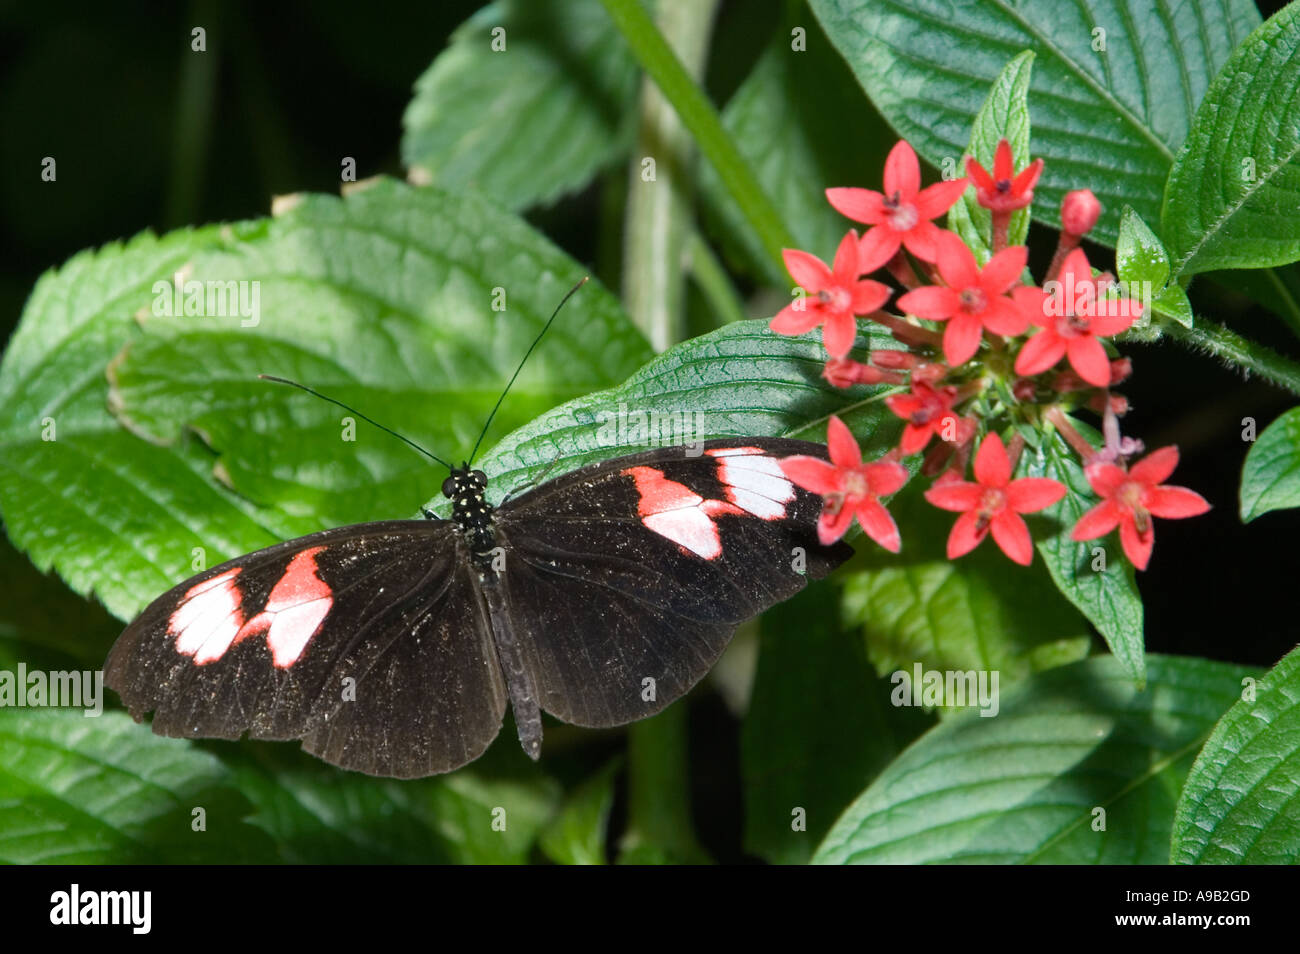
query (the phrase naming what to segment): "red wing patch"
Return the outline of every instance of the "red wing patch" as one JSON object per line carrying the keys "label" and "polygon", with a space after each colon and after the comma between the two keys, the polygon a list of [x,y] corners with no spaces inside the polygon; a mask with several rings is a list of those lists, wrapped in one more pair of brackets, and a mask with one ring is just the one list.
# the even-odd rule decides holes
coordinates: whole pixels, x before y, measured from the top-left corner
{"label": "red wing patch", "polygon": [[241,568],[235,567],[191,588],[169,620],[168,633],[176,636],[176,650],[201,665],[218,660],[234,645],[247,638],[264,633],[276,668],[288,668],[296,662],[334,603],[331,589],[318,575],[315,557],[324,547],[313,547],[295,555],[270,593],[266,605],[260,613],[245,622],[242,606],[243,595],[237,581]]}
{"label": "red wing patch", "polygon": [[727,500],[755,516],[768,521],[787,518],[786,505],[796,498],[795,485],[785,476],[777,459],[765,455],[760,447],[712,448],[705,452],[719,460],[718,479],[726,487]]}
{"label": "red wing patch", "polygon": [[705,499],[681,483],[667,479],[660,470],[639,465],[622,472],[634,478],[640,499],[638,513],[647,528],[708,561],[717,558],[722,552],[720,536],[713,517],[723,513],[741,514],[745,511],[724,501]]}

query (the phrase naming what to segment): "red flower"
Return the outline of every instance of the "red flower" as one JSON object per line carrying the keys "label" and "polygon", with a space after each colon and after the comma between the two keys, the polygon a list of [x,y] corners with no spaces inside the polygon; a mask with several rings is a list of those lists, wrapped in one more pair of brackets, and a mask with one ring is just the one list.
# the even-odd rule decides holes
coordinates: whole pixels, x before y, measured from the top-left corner
{"label": "red flower", "polygon": [[1201,515],[1210,509],[1210,505],[1202,496],[1186,488],[1162,485],[1177,466],[1180,453],[1174,445],[1155,450],[1126,471],[1114,463],[1104,462],[1087,465],[1085,473],[1094,491],[1104,499],[1081,517],[1071,533],[1075,541],[1090,540],[1107,534],[1118,525],[1124,552],[1137,569],[1146,570],[1154,543],[1154,530],[1151,517],[1183,518]]}
{"label": "red flower", "polygon": [[897,302],[899,308],[924,319],[948,322],[944,332],[943,347],[946,360],[952,366],[963,364],[977,353],[984,328],[996,334],[1011,336],[1023,334],[1030,324],[1030,317],[1023,307],[1004,294],[1018,283],[1027,261],[1027,248],[1020,246],[1005,249],[992,257],[981,271],[971,251],[953,232],[943,232],[935,239],[938,251],[937,268],[947,286],[927,286],[907,292]]}
{"label": "red flower", "polygon": [[1015,372],[1022,375],[1034,375],[1050,369],[1067,354],[1071,365],[1083,380],[1096,387],[1106,387],[1112,382],[1110,361],[1099,339],[1126,331],[1141,313],[1141,302],[1128,299],[1106,299],[1105,293],[1108,283],[1093,278],[1091,268],[1082,249],[1075,249],[1065,258],[1059,281],[1046,283],[1046,290],[1023,286],[1012,292],[1015,298],[1031,315],[1033,323],[1041,328],[1025,342],[1016,360]]}
{"label": "red flower", "polygon": [[1076,239],[1081,237],[1094,227],[1101,214],[1101,205],[1090,189],[1070,191],[1062,200],[1061,211],[1062,231]]}
{"label": "red flower", "polygon": [[989,174],[974,158],[967,158],[966,166],[968,175],[976,186],[978,203],[994,212],[1009,212],[1029,206],[1033,199],[1033,189],[1043,169],[1043,159],[1036,159],[1023,169],[1018,175],[1014,174],[1012,150],[1008,141],[1004,138],[999,143],[995,151],[993,175]]}
{"label": "red flower", "polygon": [[833,386],[839,388],[846,388],[859,384],[876,384],[890,379],[886,373],[877,368],[846,358],[835,358],[826,362],[821,376]]}
{"label": "red flower", "polygon": [[954,385],[936,389],[925,382],[913,382],[910,394],[894,394],[886,398],[886,404],[892,412],[907,421],[900,443],[900,451],[905,455],[914,454],[924,449],[934,434],[943,439],[947,430],[950,442],[959,443],[970,434],[970,427],[953,412],[952,405],[959,391]]}
{"label": "red flower", "polygon": [[818,258],[806,252],[789,249],[783,250],[784,261],[792,277],[809,294],[784,307],[770,322],[770,330],[789,335],[802,334],[819,325],[823,325],[823,343],[831,358],[844,358],[852,348],[857,332],[855,315],[864,315],[876,311],[888,301],[891,293],[887,285],[869,280],[858,280],[857,235],[851,230],[841,242],[834,259],[833,268],[829,268]]}
{"label": "red flower", "polygon": [[814,457],[802,455],[785,458],[781,462],[782,470],[794,483],[824,498],[823,510],[818,523],[818,536],[823,546],[839,540],[847,531],[855,515],[866,534],[890,552],[899,552],[901,542],[897,526],[877,497],[898,492],[907,479],[907,470],[895,461],[885,459],[863,465],[858,445],[847,427],[838,417],[831,416],[828,427],[828,444],[830,463]]}
{"label": "red flower", "polygon": [[1065,485],[1049,478],[1023,478],[1011,481],[1011,464],[1002,441],[997,434],[989,434],[980,445],[974,461],[974,472],[977,483],[954,480],[936,482],[925,494],[926,499],[941,509],[962,513],[954,525],[947,542],[947,557],[952,560],[974,549],[991,529],[996,543],[1010,559],[1024,566],[1032,562],[1032,540],[1027,527],[1020,514],[1038,511],[1059,501],[1066,493]]}
{"label": "red flower", "polygon": [[933,242],[940,230],[930,221],[946,212],[958,200],[968,184],[966,178],[940,182],[921,190],[919,162],[912,148],[905,140],[900,140],[889,153],[884,170],[884,193],[858,188],[831,188],[826,191],[827,199],[835,209],[851,219],[874,226],[863,235],[859,247],[859,273],[871,272],[882,266],[897,253],[901,244],[920,259],[932,263],[938,253]]}

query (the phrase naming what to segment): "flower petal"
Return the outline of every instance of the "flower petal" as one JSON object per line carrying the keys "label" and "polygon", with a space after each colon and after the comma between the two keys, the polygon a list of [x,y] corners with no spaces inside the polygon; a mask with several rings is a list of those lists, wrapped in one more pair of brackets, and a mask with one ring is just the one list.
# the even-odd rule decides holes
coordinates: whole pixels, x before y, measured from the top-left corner
{"label": "flower petal", "polygon": [[831,276],[831,270],[817,257],[807,252],[796,249],[783,249],[782,254],[787,270],[798,285],[807,291],[814,294],[826,287]]}
{"label": "flower petal", "polygon": [[983,290],[992,295],[1000,295],[1018,283],[1027,263],[1028,251],[1025,246],[1014,246],[1002,250],[992,257],[982,269],[980,277]]}
{"label": "flower petal", "polygon": [[1119,524],[1124,512],[1123,508],[1115,501],[1107,499],[1096,505],[1083,514],[1077,522],[1071,532],[1072,539],[1076,541],[1086,541],[1109,534]]}
{"label": "flower petal", "polygon": [[1009,337],[1014,337],[1024,334],[1030,326],[1030,318],[1027,312],[1013,300],[999,295],[989,300],[982,314],[983,325],[993,333]]}
{"label": "flower petal", "polygon": [[978,518],[974,511],[965,512],[956,520],[948,538],[946,552],[948,559],[955,559],[973,550],[981,541],[986,534],[988,529],[987,525],[981,530],[977,529],[978,525]]}
{"label": "flower petal", "polygon": [[976,454],[974,462],[974,473],[978,482],[987,487],[1005,487],[1011,479],[1011,465],[1003,443],[999,435],[995,433],[989,433],[982,442]]}
{"label": "flower petal", "polygon": [[1130,299],[1103,299],[1097,303],[1089,323],[1089,329],[1093,335],[1107,337],[1119,334],[1129,329],[1141,314],[1142,309],[1140,303]]}
{"label": "flower petal", "polygon": [[1076,301],[1081,287],[1094,281],[1091,268],[1087,259],[1086,254],[1082,248],[1076,248],[1068,254],[1060,270],[1058,279],[1062,286],[1066,302],[1072,304]]}
{"label": "flower petal", "polygon": [[896,303],[900,310],[928,320],[941,321],[950,317],[960,307],[960,296],[952,289],[939,286],[925,286],[908,292],[901,296]]}
{"label": "flower petal", "polygon": [[784,307],[769,323],[770,330],[784,335],[797,335],[805,333],[820,324],[825,316],[824,310],[814,307],[815,302],[805,298]]}
{"label": "flower petal", "polygon": [[886,396],[885,401],[886,406],[899,417],[908,420],[922,406],[923,402],[915,393],[902,393]]}
{"label": "flower petal", "polygon": [[1050,296],[1041,288],[1034,286],[1019,286],[1012,289],[1012,298],[1021,308],[1032,323],[1041,327],[1046,325],[1049,319],[1047,312]]}
{"label": "flower petal", "polygon": [[992,533],[996,543],[1009,558],[1020,565],[1027,566],[1031,564],[1033,555],[1032,539],[1023,518],[1013,511],[1003,510],[993,517],[991,523]]}
{"label": "flower petal", "polygon": [[979,317],[965,312],[957,312],[947,325],[943,339],[943,349],[946,360],[951,367],[956,368],[972,358],[978,350],[982,338],[983,324]]}
{"label": "flower petal", "polygon": [[960,178],[954,180],[940,181],[920,191],[916,196],[913,203],[921,219],[929,221],[947,212],[960,198],[970,183],[966,178]]}
{"label": "flower petal", "polygon": [[1150,513],[1158,517],[1175,519],[1197,516],[1208,512],[1212,507],[1201,495],[1187,488],[1171,486],[1151,487],[1143,496],[1143,504]]}
{"label": "flower petal", "polygon": [[954,233],[941,231],[935,242],[938,253],[937,266],[943,281],[952,289],[960,290],[980,285],[981,272],[969,247]]}
{"label": "flower petal", "polygon": [[898,553],[901,548],[901,540],[896,523],[883,505],[876,499],[866,499],[857,506],[857,517],[862,528],[869,537],[888,551]]}
{"label": "flower petal", "polygon": [[933,429],[931,425],[916,425],[909,422],[904,428],[899,445],[899,451],[906,456],[918,453],[928,445],[933,434]]}
{"label": "flower petal", "polygon": [[881,193],[866,189],[849,187],[827,188],[825,193],[829,204],[837,211],[851,219],[871,225],[879,224],[884,217],[883,201],[884,197]]}
{"label": "flower petal", "polygon": [[1150,453],[1130,468],[1130,475],[1136,480],[1149,486],[1161,484],[1171,476],[1179,461],[1179,452],[1176,445],[1171,445],[1156,450]]}
{"label": "flower petal", "polygon": [[1013,178],[1011,191],[1018,196],[1022,196],[1033,189],[1041,174],[1044,164],[1044,160],[1040,158],[1034,160]]}
{"label": "flower petal", "polygon": [[1065,342],[1070,364],[1083,380],[1097,387],[1107,387],[1110,382],[1111,373],[1109,360],[1103,347],[1098,340],[1089,334],[1069,339]]}
{"label": "flower petal", "polygon": [[830,358],[845,358],[853,348],[857,335],[857,324],[852,315],[844,312],[832,312],[827,314],[823,326],[823,344]]}
{"label": "flower petal", "polygon": [[833,465],[818,458],[806,455],[796,455],[779,460],[782,473],[799,487],[819,495],[824,495],[841,491],[842,481],[839,470]]}
{"label": "flower petal", "polygon": [[1008,485],[1005,492],[1009,508],[1018,513],[1029,513],[1038,511],[1057,503],[1065,496],[1067,489],[1062,483],[1053,479],[1028,477],[1015,480]]}
{"label": "flower petal", "polygon": [[829,502],[824,506],[818,521],[818,539],[824,545],[828,545],[842,538],[852,524],[855,513],[854,509],[845,505],[832,506]]}
{"label": "flower petal", "polygon": [[995,150],[993,166],[993,177],[996,181],[1011,180],[1014,174],[1013,153],[1009,141],[1003,137],[999,142]]}
{"label": "flower petal", "polygon": [[889,496],[899,491],[904,485],[908,478],[907,469],[897,462],[892,460],[879,460],[866,466],[867,483],[871,493],[878,496]]}
{"label": "flower petal", "polygon": [[1084,470],[1091,487],[1100,497],[1113,497],[1127,480],[1128,476],[1123,469],[1112,463],[1101,462],[1086,465]]}
{"label": "flower petal", "polygon": [[889,196],[897,195],[904,200],[910,200],[918,192],[920,185],[920,173],[918,160],[913,149],[906,140],[900,140],[891,150],[886,161],[883,175],[884,193]]}
{"label": "flower petal", "polygon": [[1047,370],[1057,364],[1066,351],[1065,341],[1053,330],[1049,328],[1041,330],[1029,337],[1019,352],[1015,364],[1015,373],[1026,376],[1037,374]]}
{"label": "flower petal", "polygon": [[852,312],[857,315],[865,315],[876,311],[886,304],[892,293],[891,289],[885,284],[868,279],[855,282],[852,286]]}
{"label": "flower petal", "polygon": [[938,508],[954,512],[962,512],[971,511],[977,508],[983,494],[983,488],[978,484],[957,480],[951,480],[935,483],[923,493],[927,501]]}
{"label": "flower petal", "polygon": [[831,282],[840,287],[851,287],[858,275],[858,248],[859,240],[856,230],[851,230],[843,236],[834,257],[830,275]]}
{"label": "flower petal", "polygon": [[1131,515],[1126,514],[1120,525],[1120,539],[1125,553],[1137,569],[1145,570],[1148,566],[1154,543],[1154,527],[1149,525],[1146,534],[1140,534]]}
{"label": "flower petal", "polygon": [[993,192],[996,187],[993,177],[974,157],[968,157],[966,163],[967,174],[974,184],[978,192],[987,193]]}
{"label": "flower petal", "polygon": [[934,262],[938,255],[936,242],[942,230],[928,220],[919,222],[902,237],[903,244],[915,255],[920,259],[926,262]]}
{"label": "flower petal", "polygon": [[859,467],[862,463],[859,446],[846,424],[836,416],[832,415],[828,423],[828,449],[831,460],[837,468]]}

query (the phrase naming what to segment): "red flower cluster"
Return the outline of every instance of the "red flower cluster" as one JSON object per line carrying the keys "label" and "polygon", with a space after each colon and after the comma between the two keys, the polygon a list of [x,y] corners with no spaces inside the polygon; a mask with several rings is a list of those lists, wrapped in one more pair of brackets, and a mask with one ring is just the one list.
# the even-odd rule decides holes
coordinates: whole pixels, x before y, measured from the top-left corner
{"label": "red flower cluster", "polygon": [[[1013,478],[1029,427],[1051,440],[1053,430],[1079,454],[1092,489],[1102,499],[1072,527],[1073,540],[1090,540],[1118,529],[1123,549],[1135,567],[1146,569],[1153,544],[1152,517],[1180,518],[1204,513],[1210,506],[1193,491],[1163,485],[1178,461],[1177,448],[1162,448],[1129,467],[1128,459],[1142,452],[1141,442],[1120,436],[1118,418],[1128,410],[1126,398],[1110,390],[1131,373],[1131,362],[1108,353],[1108,339],[1127,330],[1142,316],[1143,300],[1116,289],[1110,274],[1095,275],[1078,241],[1097,221],[1102,207],[1088,190],[1068,193],[1061,206],[1062,230],[1055,255],[1040,286],[1027,277],[1028,248],[1007,245],[1011,215],[1030,204],[1044,164],[1040,158],[1016,172],[1010,145],[1005,139],[997,146],[992,173],[968,158],[967,177],[922,188],[917,156],[904,140],[892,148],[885,167],[883,192],[854,188],[827,189],[831,206],[869,227],[861,237],[849,230],[829,267],[805,251],[785,250],[785,263],[803,293],[771,321],[773,331],[800,335],[820,325],[829,359],[822,376],[836,388],[886,384],[898,388],[884,398],[888,408],[905,422],[899,445],[879,460],[865,464],[846,424],[832,417],[828,435],[830,463],[811,457],[789,457],[782,464],[790,479],[825,498],[819,533],[824,543],[841,538],[856,518],[869,537],[895,553],[901,545],[898,529],[880,500],[900,490],[909,475],[900,459],[924,453],[919,472],[936,478],[924,497],[939,508],[960,513],[948,541],[949,559],[973,550],[989,533],[1008,558],[1027,566],[1032,560],[1032,539],[1022,516],[1056,505],[1068,492],[1061,482],[1041,477]],[[970,188],[990,214],[990,256],[982,267],[963,238],[934,224]],[[865,363],[851,358],[861,317],[884,327],[901,347],[871,351]],[[1081,434],[1067,414],[1085,407],[1102,415],[1104,446],[1096,447]],[[894,313],[884,310],[893,294],[890,286],[866,276],[882,268],[903,288]],[[964,479],[973,456],[973,482]]]}

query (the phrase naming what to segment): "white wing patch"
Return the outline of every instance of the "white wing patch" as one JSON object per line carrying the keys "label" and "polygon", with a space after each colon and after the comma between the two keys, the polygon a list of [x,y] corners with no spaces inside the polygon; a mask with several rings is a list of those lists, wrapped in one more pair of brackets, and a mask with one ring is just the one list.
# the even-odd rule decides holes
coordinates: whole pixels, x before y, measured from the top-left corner
{"label": "white wing patch", "polygon": [[705,452],[719,459],[719,480],[727,487],[726,494],[729,501],[751,514],[765,520],[784,519],[787,515],[786,505],[796,498],[795,486],[784,474],[777,460],[764,454],[759,447],[716,448]]}

